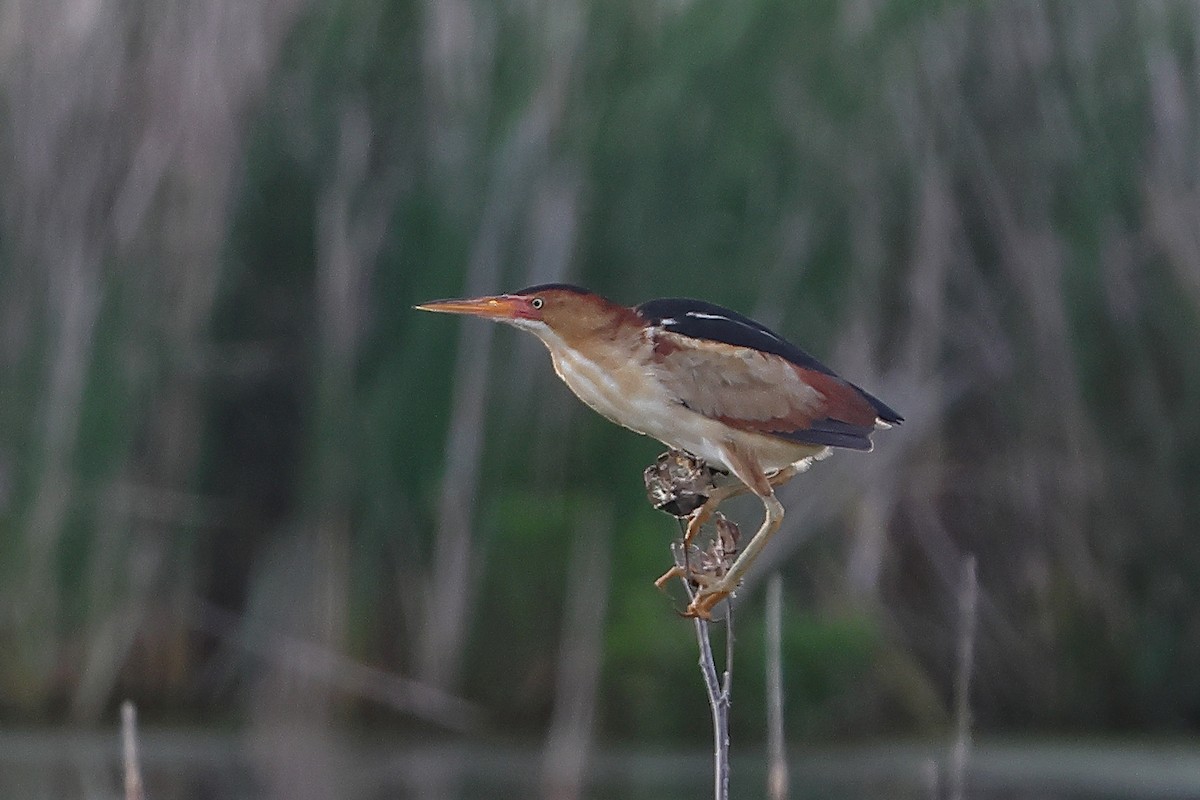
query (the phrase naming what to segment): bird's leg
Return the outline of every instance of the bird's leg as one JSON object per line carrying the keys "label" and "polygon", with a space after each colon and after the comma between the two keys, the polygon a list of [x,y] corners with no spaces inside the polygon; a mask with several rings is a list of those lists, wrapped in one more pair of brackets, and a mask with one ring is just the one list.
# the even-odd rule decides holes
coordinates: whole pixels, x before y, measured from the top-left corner
{"label": "bird's leg", "polygon": [[722,600],[732,594],[758,555],[778,529],[783,519],[784,513],[783,507],[773,493],[763,498],[766,515],[761,526],[724,575],[710,585],[702,587],[687,610],[687,615],[708,618],[713,608]]}
{"label": "bird's leg", "polygon": [[719,505],[726,500],[744,493],[749,490],[742,484],[730,484],[713,490],[708,499],[688,516],[688,522],[683,540],[685,545],[689,545],[699,532],[705,523],[709,521]]}
{"label": "bird's leg", "polygon": [[791,464],[768,475],[768,482],[773,489],[783,485],[802,471],[796,464]]}
{"label": "bird's leg", "polygon": [[682,564],[677,563],[653,582],[660,591],[674,578],[679,577],[690,579],[693,573],[689,559],[691,544],[706,522],[712,517],[720,503],[729,498],[743,494],[749,490],[741,483],[715,488],[705,502],[690,513],[682,541]]}
{"label": "bird's leg", "polygon": [[686,614],[707,619],[716,605],[734,591],[760,552],[780,526],[784,515],[783,506],[774,495],[774,487],[786,482],[799,471],[795,466],[788,466],[767,477],[755,459],[732,448],[727,448],[727,462],[734,473],[745,485],[740,493],[749,490],[760,496],[764,504],[765,514],[763,523],[724,575],[712,584],[701,588],[688,608]]}
{"label": "bird's leg", "polygon": [[[683,539],[683,547],[684,565],[681,571],[686,579],[691,571],[691,566],[688,562],[690,544],[699,533],[705,523],[712,517],[720,503],[725,500],[743,493],[747,490],[743,484],[734,483],[723,487],[716,487],[705,502],[689,515],[686,529]],[[661,588],[680,569],[678,565],[657,580],[655,585]]]}
{"label": "bird's leg", "polygon": [[654,581],[654,585],[661,590],[675,577],[682,577],[686,574],[684,568],[678,565],[674,565]]}
{"label": "bird's leg", "polygon": [[[684,545],[690,544],[705,523],[709,521],[721,503],[727,500],[754,491],[745,483],[740,481],[715,488],[707,500],[689,515],[687,528],[684,538]],[[782,486],[800,471],[795,465],[789,465],[766,476],[767,485],[771,488]]]}
{"label": "bird's leg", "polygon": [[[683,540],[685,566],[676,564],[654,581],[656,588],[662,589],[674,578],[686,575],[688,571],[686,561],[688,554],[688,547],[704,526],[712,517],[721,503],[729,499],[748,493],[752,490],[745,483],[737,482],[714,488],[705,502],[688,515],[688,521]],[[779,486],[794,477],[799,471],[794,465],[789,465],[771,474],[767,479],[771,487]]]}

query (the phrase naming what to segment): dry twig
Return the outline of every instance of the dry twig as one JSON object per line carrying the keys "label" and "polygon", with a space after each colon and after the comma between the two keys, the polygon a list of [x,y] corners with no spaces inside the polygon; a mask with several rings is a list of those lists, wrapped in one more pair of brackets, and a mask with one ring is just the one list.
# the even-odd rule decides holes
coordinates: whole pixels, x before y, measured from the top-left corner
{"label": "dry twig", "polygon": [[789,779],[785,748],[783,717],[782,658],[782,577],[777,573],[772,576],[768,585],[766,608],[766,665],[769,763],[768,768],[767,795],[770,800],[787,800]]}
{"label": "dry twig", "polygon": [[[718,800],[729,800],[729,714],[734,642],[732,605],[726,601],[725,671],[719,677],[711,643],[710,622],[697,616],[693,619],[700,654],[699,663],[713,720],[714,748],[714,797]],[[686,453],[671,450],[660,457],[644,474],[648,496],[654,507],[678,517],[682,531],[686,531],[686,519],[717,491],[717,473],[700,460]],[[717,512],[714,516],[716,531],[709,548],[702,550],[695,545],[685,545],[682,539],[671,544],[676,565],[656,582],[660,587],[671,577],[680,577],[690,602],[695,600],[696,591],[708,582],[719,579],[737,556],[739,535],[738,526]]]}
{"label": "dry twig", "polygon": [[126,700],[121,705],[121,723],[123,750],[124,794],[125,800],[144,800],[144,793],[137,746],[136,723],[136,710],[132,701]]}
{"label": "dry twig", "polygon": [[[726,635],[725,669],[722,675],[718,676],[710,635],[710,622],[700,617],[693,617],[700,656],[699,663],[713,720],[714,749],[714,800],[728,800],[730,771],[729,752],[730,746],[729,723],[734,638],[733,633],[733,613],[730,605],[725,615]],[[694,586],[681,576],[690,600],[695,600]]]}
{"label": "dry twig", "polygon": [[954,699],[956,724],[954,742],[951,748],[948,797],[952,800],[962,800],[965,795],[966,768],[971,746],[970,686],[974,660],[978,590],[975,556],[969,554],[962,559],[962,573],[958,596],[959,625]]}

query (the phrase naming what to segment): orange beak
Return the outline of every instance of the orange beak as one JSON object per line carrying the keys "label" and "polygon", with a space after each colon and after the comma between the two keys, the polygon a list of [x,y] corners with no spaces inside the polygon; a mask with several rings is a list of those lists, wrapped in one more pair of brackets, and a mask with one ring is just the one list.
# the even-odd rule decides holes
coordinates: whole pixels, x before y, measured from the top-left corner
{"label": "orange beak", "polygon": [[462,314],[498,320],[507,320],[527,316],[528,304],[523,298],[505,295],[466,299],[454,299],[433,301],[415,306],[418,310],[445,313]]}

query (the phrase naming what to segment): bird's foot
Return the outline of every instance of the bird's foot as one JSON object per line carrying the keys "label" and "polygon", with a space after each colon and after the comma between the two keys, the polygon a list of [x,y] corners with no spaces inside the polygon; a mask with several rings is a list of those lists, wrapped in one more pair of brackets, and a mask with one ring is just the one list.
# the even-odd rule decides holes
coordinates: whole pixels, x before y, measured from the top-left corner
{"label": "bird's foot", "polygon": [[675,564],[655,581],[656,588],[663,590],[672,579],[679,578],[689,585],[694,593],[684,616],[711,619],[711,611],[725,597],[731,594],[738,584],[737,580],[729,581],[727,573],[737,554],[740,535],[737,525],[723,515],[715,512],[716,531],[709,546],[703,550],[686,539],[672,543],[672,548]]}
{"label": "bird's foot", "polygon": [[682,567],[678,565],[672,567],[657,579],[653,583],[659,589],[665,591],[667,585],[672,579],[685,576],[687,571]]}
{"label": "bird's foot", "polygon": [[712,613],[715,607],[724,600],[732,596],[732,590],[714,588],[702,589],[696,594],[683,615],[690,618],[698,618],[708,621],[712,619]]}

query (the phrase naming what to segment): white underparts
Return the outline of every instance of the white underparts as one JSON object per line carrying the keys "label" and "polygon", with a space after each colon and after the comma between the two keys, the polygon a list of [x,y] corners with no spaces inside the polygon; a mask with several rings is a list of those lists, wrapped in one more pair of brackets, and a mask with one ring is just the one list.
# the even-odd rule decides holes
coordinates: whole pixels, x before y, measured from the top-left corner
{"label": "white underparts", "polygon": [[587,354],[569,346],[548,326],[537,322],[520,326],[537,334],[550,351],[556,373],[582,401],[602,416],[630,430],[656,439],[673,448],[687,451],[713,465],[728,468],[726,453],[728,445],[753,454],[764,471],[771,472],[795,464],[799,470],[807,467],[807,460],[827,456],[828,448],[801,444],[759,433],[737,430],[717,420],[688,409],[642,366],[650,362],[649,344],[641,343],[647,353],[616,344],[606,347],[597,347]]}

